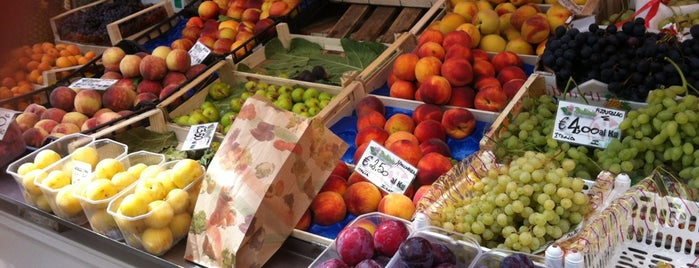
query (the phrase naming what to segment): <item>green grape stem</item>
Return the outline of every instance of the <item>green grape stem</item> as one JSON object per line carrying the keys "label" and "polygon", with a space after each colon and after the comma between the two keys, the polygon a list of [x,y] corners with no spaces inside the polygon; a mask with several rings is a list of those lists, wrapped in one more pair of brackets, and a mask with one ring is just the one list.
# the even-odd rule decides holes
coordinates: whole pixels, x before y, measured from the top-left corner
{"label": "green grape stem", "polygon": [[698,93],[699,93],[699,91],[688,83],[684,74],[677,64],[671,59],[668,57],[664,57],[664,60],[669,62],[669,63],[673,65],[673,66],[676,70],[680,76],[682,82],[682,86],[685,90],[684,94],[687,95],[688,93],[688,88],[692,87],[691,88]]}
{"label": "green grape stem", "polygon": [[572,77],[568,77],[570,78],[568,80],[562,96],[563,100],[567,99],[566,98],[566,96],[571,86],[571,82],[575,87],[576,90],[577,88],[578,93],[585,102],[585,104],[588,104],[589,106],[589,102],[585,96],[585,95],[580,89],[578,85]]}

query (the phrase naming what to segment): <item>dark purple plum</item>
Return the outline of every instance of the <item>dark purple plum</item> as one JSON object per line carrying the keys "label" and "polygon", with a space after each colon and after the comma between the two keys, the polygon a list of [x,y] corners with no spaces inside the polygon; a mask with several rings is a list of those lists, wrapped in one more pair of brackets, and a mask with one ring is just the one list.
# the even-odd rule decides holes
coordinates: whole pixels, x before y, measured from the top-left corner
{"label": "dark purple plum", "polygon": [[456,257],[452,251],[445,245],[441,243],[437,242],[435,243],[431,243],[433,251],[434,258],[433,263],[435,265],[446,263],[449,264],[456,264]]}
{"label": "dark purple plum", "polygon": [[406,265],[410,267],[421,268],[427,268],[432,267],[433,260],[434,258],[430,241],[424,238],[420,237],[412,237],[407,239],[403,242],[399,248],[399,252],[402,260],[404,261]]}
{"label": "dark purple plum", "polygon": [[379,264],[379,263],[372,259],[367,259],[363,260],[353,267],[356,268],[381,268],[385,267]]}
{"label": "dark purple plum", "polygon": [[515,253],[511,255],[504,258],[500,264],[500,268],[533,268],[535,267],[532,260],[526,255],[524,254],[519,253]]}
{"label": "dark purple plum", "polygon": [[323,262],[317,266],[314,267],[316,268],[349,268],[349,266],[341,260],[336,258],[332,258]]}

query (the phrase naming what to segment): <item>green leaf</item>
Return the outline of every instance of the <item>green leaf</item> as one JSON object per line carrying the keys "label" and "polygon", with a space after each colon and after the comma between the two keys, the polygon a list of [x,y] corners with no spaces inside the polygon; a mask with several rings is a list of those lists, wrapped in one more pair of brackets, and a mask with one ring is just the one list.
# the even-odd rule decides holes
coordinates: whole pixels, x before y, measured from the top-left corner
{"label": "green leaf", "polygon": [[128,146],[129,152],[133,152],[141,150],[153,152],[160,152],[169,147],[177,147],[178,142],[174,132],[168,132],[160,133],[148,130],[144,127],[137,127],[118,134],[115,136],[115,140],[123,143]]}

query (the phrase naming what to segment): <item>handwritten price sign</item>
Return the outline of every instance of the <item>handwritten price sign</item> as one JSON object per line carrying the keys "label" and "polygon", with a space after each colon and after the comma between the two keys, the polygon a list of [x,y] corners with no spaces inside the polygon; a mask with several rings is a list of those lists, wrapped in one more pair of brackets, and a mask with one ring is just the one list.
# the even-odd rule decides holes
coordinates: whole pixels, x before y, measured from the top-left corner
{"label": "handwritten price sign", "polygon": [[195,150],[209,148],[216,130],[218,123],[214,121],[214,123],[201,124],[197,125],[192,125],[183,143],[182,150]]}
{"label": "handwritten price sign", "polygon": [[625,111],[587,105],[576,103],[563,101],[559,101],[552,137],[557,140],[602,148],[606,148],[611,140],[620,138],[620,133],[619,126],[625,117]]}
{"label": "handwritten price sign", "polygon": [[188,51],[190,55],[191,59],[191,65],[202,63],[207,56],[211,53],[211,50],[203,44],[201,42],[197,41],[189,51]]}
{"label": "handwritten price sign", "polygon": [[73,161],[72,180],[72,184],[76,184],[82,182],[89,182],[91,179],[92,166],[88,163],[80,161],[74,160]]}
{"label": "handwritten price sign", "polygon": [[81,78],[68,86],[68,87],[74,89],[87,89],[102,90],[106,90],[118,81],[117,79],[110,79],[90,78]]}
{"label": "handwritten price sign", "polygon": [[0,141],[3,140],[7,130],[14,119],[13,119],[16,112],[11,110],[5,109],[0,108]]}
{"label": "handwritten price sign", "polygon": [[372,140],[362,156],[359,160],[355,170],[383,190],[391,193],[395,192],[404,193],[408,186],[416,176],[417,169],[399,157]]}

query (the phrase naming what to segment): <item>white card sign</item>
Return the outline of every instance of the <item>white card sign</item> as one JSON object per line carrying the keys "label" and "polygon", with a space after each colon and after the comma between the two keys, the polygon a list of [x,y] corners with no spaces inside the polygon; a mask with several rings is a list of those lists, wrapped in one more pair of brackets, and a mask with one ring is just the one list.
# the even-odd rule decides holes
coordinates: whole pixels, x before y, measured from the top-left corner
{"label": "white card sign", "polygon": [[5,109],[0,109],[0,142],[4,137],[7,130],[14,119],[14,115],[16,112],[11,110]]}
{"label": "white card sign", "polygon": [[194,65],[202,63],[207,56],[211,53],[211,50],[202,43],[198,41],[197,41],[189,51],[188,51],[190,55],[191,59],[191,65]]}
{"label": "white card sign", "polygon": [[68,87],[74,89],[87,89],[102,90],[106,90],[118,81],[118,79],[111,79],[91,78],[81,78],[69,85]]}
{"label": "white card sign", "polygon": [[621,110],[612,109],[581,104],[572,102],[563,101],[559,101],[552,137],[557,140],[602,148],[606,148],[611,140],[620,138],[619,124],[625,119],[625,112]]}
{"label": "white card sign", "polygon": [[383,190],[390,193],[397,192],[403,194],[417,174],[417,168],[416,168],[385,148],[372,140],[364,152],[356,165],[355,170]]}
{"label": "white card sign", "polygon": [[73,160],[72,162],[73,166],[72,175],[72,184],[76,184],[82,182],[89,182],[91,178],[92,167],[91,164],[85,162]]}
{"label": "white card sign", "polygon": [[217,122],[212,122],[214,123],[209,123],[196,125],[192,125],[184,141],[182,146],[182,150],[195,150],[209,148],[212,141],[218,124]]}

